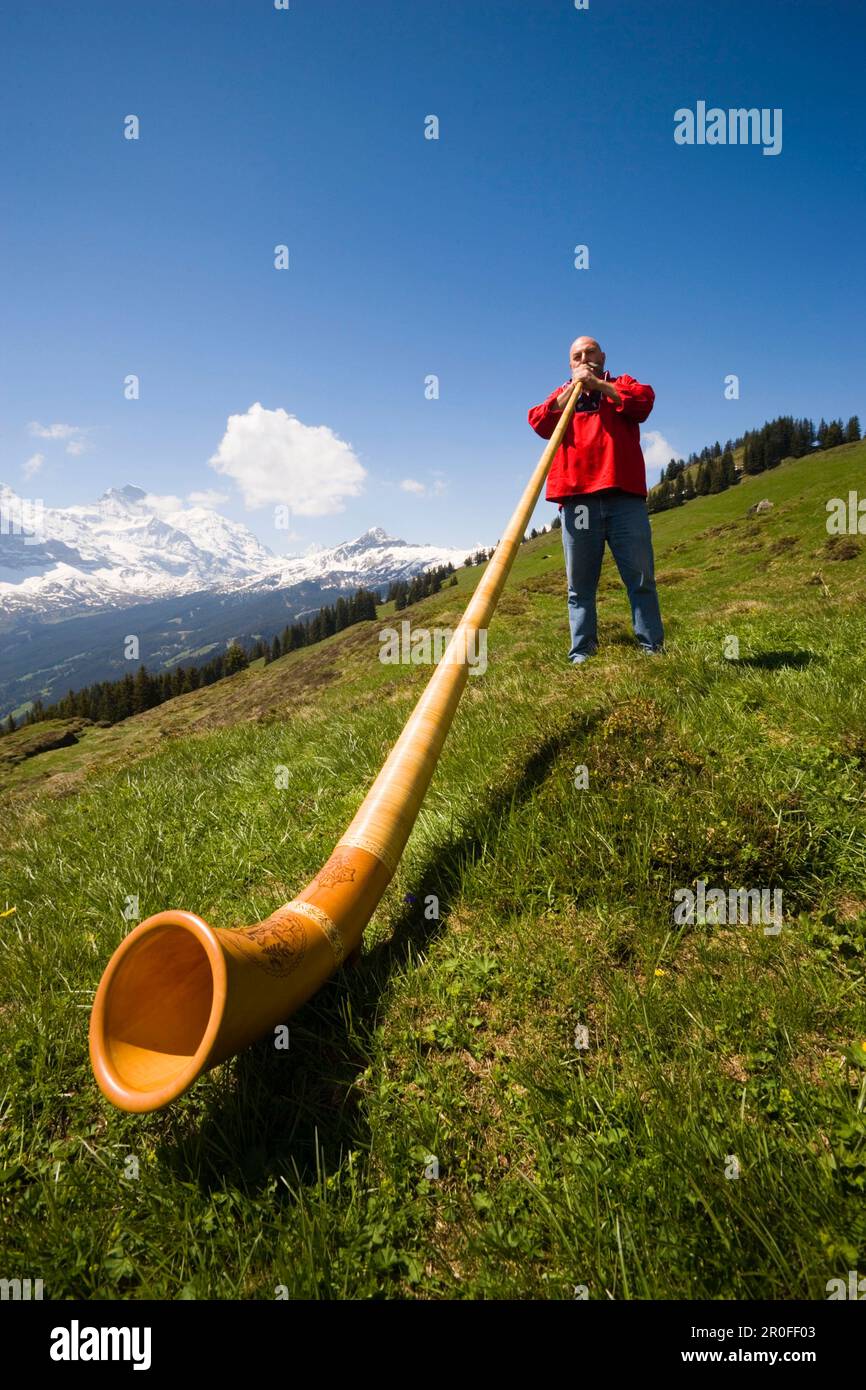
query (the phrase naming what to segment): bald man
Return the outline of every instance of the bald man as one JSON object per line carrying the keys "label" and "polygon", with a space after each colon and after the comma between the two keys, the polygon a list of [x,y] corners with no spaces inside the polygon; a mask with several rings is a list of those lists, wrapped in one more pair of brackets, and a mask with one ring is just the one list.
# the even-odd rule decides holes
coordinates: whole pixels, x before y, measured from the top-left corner
{"label": "bald man", "polygon": [[642,653],[661,653],[664,636],[655,581],[651,532],[646,502],[647,489],[645,464],[640,444],[640,425],[650,414],[654,401],[654,389],[625,374],[613,378],[605,369],[605,354],[593,337],[579,337],[570,348],[571,380],[528,411],[529,423],[542,438],[550,438],[576,381],[582,382],[582,393],[547,478],[546,499],[559,505],[567,582],[571,645],[567,659],[578,666],[597,652],[596,596],[605,543],[609,546],[628,594],[635,637]]}

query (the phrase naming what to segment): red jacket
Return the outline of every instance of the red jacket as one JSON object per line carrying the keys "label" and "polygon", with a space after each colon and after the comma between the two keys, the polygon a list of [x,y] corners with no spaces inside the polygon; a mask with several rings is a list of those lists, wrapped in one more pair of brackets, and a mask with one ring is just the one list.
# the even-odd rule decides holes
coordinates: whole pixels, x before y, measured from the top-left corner
{"label": "red jacket", "polygon": [[[600,392],[582,395],[549,471],[545,499],[556,503],[577,495],[614,487],[643,496],[647,494],[645,462],[640,444],[640,422],[646,420],[653,407],[655,396],[651,386],[640,383],[630,376],[622,375],[612,379],[606,371],[604,380],[612,380],[621,398],[619,406]],[[529,410],[527,419],[534,430],[544,438],[551,438],[561,413],[551,407],[568,382],[551,393],[545,401]]]}

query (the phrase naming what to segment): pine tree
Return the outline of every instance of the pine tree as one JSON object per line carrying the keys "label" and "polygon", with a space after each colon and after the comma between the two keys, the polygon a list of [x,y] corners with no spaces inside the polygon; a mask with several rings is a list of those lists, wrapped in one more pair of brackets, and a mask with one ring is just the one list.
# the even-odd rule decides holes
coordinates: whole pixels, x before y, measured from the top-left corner
{"label": "pine tree", "polygon": [[834,419],[829,424],[826,431],[824,445],[825,449],[835,448],[845,442],[845,431],[841,419]]}
{"label": "pine tree", "polygon": [[133,683],[134,688],[132,713],[140,713],[154,706],[155,685],[144,663],[137,670]]}
{"label": "pine tree", "polygon": [[814,432],[811,421],[804,419],[797,421],[794,439],[792,445],[792,450],[794,457],[801,457],[811,452]]}
{"label": "pine tree", "polygon": [[133,712],[134,708],[135,690],[133,678],[130,674],[126,674],[120,683],[120,690],[118,694],[117,705],[118,719],[128,718]]}
{"label": "pine tree", "polygon": [[765,470],[763,445],[758,436],[751,433],[746,438],[744,449],[744,471],[750,475],[755,475]]}
{"label": "pine tree", "polygon": [[[375,620],[377,616],[377,595],[374,591],[363,589],[362,593],[361,612],[361,620]],[[434,579],[434,591],[438,592],[441,587],[442,572],[437,569]]]}
{"label": "pine tree", "polygon": [[247,654],[237,641],[233,640],[227,649],[224,662],[224,675],[231,675],[246,668],[249,664]]}
{"label": "pine tree", "polygon": [[846,427],[845,436],[846,442],[856,442],[860,440],[861,436],[860,423],[857,415],[853,415],[849,420]]}
{"label": "pine tree", "polygon": [[723,491],[726,486],[726,482],[724,466],[722,462],[722,455],[713,456],[713,459],[709,466],[709,492],[713,494],[717,494]]}
{"label": "pine tree", "polygon": [[739,475],[737,471],[733,451],[727,446],[722,456],[722,465],[725,483],[726,488],[736,485],[739,481]]}

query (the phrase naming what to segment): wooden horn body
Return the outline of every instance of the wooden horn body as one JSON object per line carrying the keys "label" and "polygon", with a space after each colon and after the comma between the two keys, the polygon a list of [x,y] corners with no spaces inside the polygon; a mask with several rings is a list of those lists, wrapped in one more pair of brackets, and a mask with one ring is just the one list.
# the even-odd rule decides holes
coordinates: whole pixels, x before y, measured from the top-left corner
{"label": "wooden horn body", "polygon": [[511,519],[444,654],[363,803],[325,865],[300,894],[257,925],[231,929],[215,929],[193,913],[179,910],[162,911],[139,924],[114,951],[96,992],[90,1020],[90,1054],[100,1090],[119,1108],[133,1112],[155,1111],[177,1098],[203,1073],[266,1034],[312,996],[361,941],[362,934],[391,879],[414,824],[466,682],[478,632],[487,628],[553,459],[568,426],[580,389],[575,387]]}

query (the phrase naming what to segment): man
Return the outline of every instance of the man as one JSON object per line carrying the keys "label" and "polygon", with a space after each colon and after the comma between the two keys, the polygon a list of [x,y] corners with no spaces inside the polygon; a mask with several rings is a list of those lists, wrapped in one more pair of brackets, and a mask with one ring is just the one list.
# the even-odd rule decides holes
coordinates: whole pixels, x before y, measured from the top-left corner
{"label": "man", "polygon": [[571,664],[582,664],[597,651],[596,593],[606,541],[609,546],[630,599],[634,632],[642,652],[657,653],[663,649],[664,636],[655,581],[651,532],[646,502],[647,489],[645,464],[640,444],[640,423],[649,416],[655,399],[653,389],[624,374],[613,379],[604,368],[605,354],[594,339],[580,336],[570,347],[571,380],[528,412],[529,423],[542,438],[550,438],[570,396],[574,382],[582,382],[582,393],[547,478],[546,500],[559,503],[567,581],[571,646],[568,657]]}

